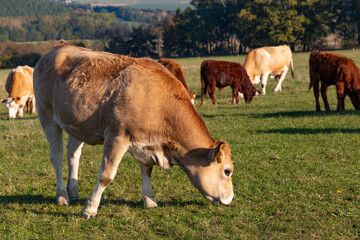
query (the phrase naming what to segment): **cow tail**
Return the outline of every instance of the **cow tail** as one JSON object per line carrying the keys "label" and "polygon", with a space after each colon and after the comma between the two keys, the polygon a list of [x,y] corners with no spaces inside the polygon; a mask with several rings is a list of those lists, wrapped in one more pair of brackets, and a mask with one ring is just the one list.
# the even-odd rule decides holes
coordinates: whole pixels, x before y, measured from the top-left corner
{"label": "cow tail", "polygon": [[294,69],[293,59],[292,58],[290,63],[291,67],[291,71],[292,77],[294,79],[295,78]]}

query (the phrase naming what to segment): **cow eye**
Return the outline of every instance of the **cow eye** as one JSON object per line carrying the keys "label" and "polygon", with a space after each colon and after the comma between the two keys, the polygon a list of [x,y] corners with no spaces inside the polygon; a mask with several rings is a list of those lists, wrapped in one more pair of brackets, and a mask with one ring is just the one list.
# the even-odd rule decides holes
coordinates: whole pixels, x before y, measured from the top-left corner
{"label": "cow eye", "polygon": [[230,177],[232,172],[230,169],[226,169],[225,168],[224,173],[227,177]]}

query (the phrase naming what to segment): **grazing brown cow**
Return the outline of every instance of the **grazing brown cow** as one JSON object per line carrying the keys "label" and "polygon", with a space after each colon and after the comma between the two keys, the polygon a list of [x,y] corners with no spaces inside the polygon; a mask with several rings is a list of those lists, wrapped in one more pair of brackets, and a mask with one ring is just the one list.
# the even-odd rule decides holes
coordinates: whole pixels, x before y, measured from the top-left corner
{"label": "grazing brown cow", "polygon": [[251,82],[255,84],[259,83],[261,79],[262,90],[262,94],[265,95],[268,76],[275,77],[278,82],[273,92],[281,91],[282,89],[281,85],[284,80],[287,73],[289,64],[291,65],[291,71],[293,79],[294,77],[294,70],[291,49],[285,45],[280,46],[272,47],[264,47],[255,49],[249,52],[246,58],[244,65],[245,70],[246,70]]}
{"label": "grazing brown cow", "polygon": [[9,95],[8,97],[0,100],[5,103],[6,107],[8,108],[9,114],[9,118],[16,118],[16,114],[19,113],[18,116],[23,118],[23,109],[26,103],[28,113],[36,113],[33,85],[33,68],[26,66],[19,66],[15,69],[12,69],[8,75],[5,87]]}
{"label": "grazing brown cow", "polygon": [[[82,213],[86,219],[96,215],[102,193],[114,178],[119,164],[124,154],[128,151],[139,162],[142,175],[142,198],[145,207],[156,207],[157,203],[154,197],[150,177],[153,166],[157,165],[166,169],[176,165],[185,171],[193,185],[207,198],[215,203],[229,205],[234,197],[231,177],[233,170],[229,145],[223,141],[215,141],[211,136],[203,120],[191,103],[188,93],[182,85],[164,66],[153,60],[146,58],[137,59],[68,45],[62,41],[61,44],[42,57],[35,66],[34,75],[34,86],[39,118],[50,147],[50,158],[56,171],[57,185],[57,204],[68,205],[70,201],[78,199],[78,175],[79,159],[83,142],[90,144],[103,144],[103,155],[96,188],[87,201]],[[69,180],[66,188],[63,179],[63,130],[69,134],[68,147]]]}
{"label": "grazing brown cow", "polygon": [[239,93],[243,94],[246,103],[251,103],[253,96],[258,95],[259,91],[255,89],[251,83],[247,74],[244,68],[238,63],[224,61],[204,60],[201,65],[201,105],[204,105],[205,97],[207,89],[210,96],[213,104],[217,104],[215,97],[215,92],[216,86],[220,91],[227,86],[231,86],[233,95],[232,104],[239,104]]}
{"label": "grazing brown cow", "polygon": [[190,99],[191,97],[191,102],[194,104],[197,92],[189,91],[189,89],[187,83],[186,83],[183,71],[180,65],[175,61],[171,59],[163,57],[158,60],[158,62],[165,66],[183,85],[189,93]]}
{"label": "grazing brown cow", "polygon": [[354,62],[354,61],[339,54],[321,52],[314,50],[310,55],[309,61],[310,73],[310,79],[309,90],[312,86],[316,102],[316,111],[321,111],[319,101],[319,82],[321,82],[321,94],[325,107],[326,111],[330,111],[330,109],[327,98],[327,90],[329,85],[335,85],[337,90],[337,96],[338,102],[337,107],[337,111],[340,112],[345,110],[344,105],[344,98],[348,94],[354,107],[358,110],[360,109],[360,102],[359,98],[360,88],[360,71]]}

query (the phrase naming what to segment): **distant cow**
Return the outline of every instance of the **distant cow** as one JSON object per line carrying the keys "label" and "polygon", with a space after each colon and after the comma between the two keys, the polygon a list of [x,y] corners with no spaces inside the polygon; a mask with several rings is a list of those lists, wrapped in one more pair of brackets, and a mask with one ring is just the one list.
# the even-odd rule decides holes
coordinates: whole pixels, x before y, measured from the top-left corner
{"label": "distant cow", "polygon": [[9,118],[16,118],[17,112],[19,117],[23,117],[23,109],[26,103],[28,113],[36,113],[33,85],[33,68],[26,66],[19,66],[15,69],[12,69],[8,75],[5,87],[9,95],[6,99],[1,99],[2,102],[5,102],[6,107],[8,108],[9,114]]}
{"label": "distant cow", "polygon": [[275,77],[278,82],[273,92],[281,91],[282,89],[281,85],[284,80],[287,73],[289,64],[291,65],[291,71],[293,79],[294,77],[294,70],[291,49],[285,45],[274,47],[264,47],[255,49],[249,52],[244,63],[244,67],[250,79],[253,84],[258,84],[261,78],[262,94],[265,95],[268,76]]}
{"label": "distant cow", "polygon": [[321,52],[314,50],[310,55],[309,61],[310,79],[309,90],[312,86],[316,102],[316,111],[321,111],[319,101],[319,82],[321,82],[321,93],[326,111],[330,111],[330,109],[327,98],[327,88],[331,85],[335,85],[337,90],[337,96],[338,102],[337,107],[337,111],[340,112],[345,110],[344,105],[344,100],[346,95],[348,94],[354,107],[358,110],[360,109],[360,102],[359,98],[360,88],[360,71],[354,62],[354,61],[339,54]]}
{"label": "distant cow", "polygon": [[[103,155],[96,188],[87,201],[82,213],[86,219],[96,215],[103,191],[113,180],[122,157],[128,151],[139,162],[142,175],[142,199],[145,207],[157,207],[151,183],[151,174],[154,164],[166,169],[176,165],[185,171],[193,185],[208,199],[218,204],[230,205],[233,198],[233,189],[231,177],[233,170],[229,145],[223,141],[215,141],[211,136],[202,118],[191,103],[188,93],[182,85],[164,66],[153,60],[146,58],[132,58],[125,56],[93,51],[83,48],[67,45],[63,42],[45,55],[37,62],[34,72],[34,86],[39,118],[50,147],[50,158],[55,169],[57,182],[56,193],[58,205],[68,205],[71,200],[79,199],[78,184],[78,168],[83,142],[94,145],[103,144]],[[63,177],[63,130],[69,134],[67,150],[69,169],[68,185],[66,188]]]}
{"label": "distant cow", "polygon": [[213,104],[217,104],[215,97],[215,92],[216,86],[220,91],[227,86],[231,86],[232,90],[232,104],[239,104],[239,93],[243,94],[246,103],[250,103],[254,95],[258,95],[260,93],[253,86],[250,81],[246,72],[242,66],[238,63],[224,61],[204,60],[201,65],[201,105],[204,105],[205,97],[207,89],[210,96]]}
{"label": "distant cow", "polygon": [[190,99],[191,97],[191,102],[194,104],[197,92],[189,91],[189,89],[187,83],[186,83],[183,71],[180,65],[175,61],[171,59],[163,57],[158,60],[158,62],[165,66],[183,85],[189,93]]}

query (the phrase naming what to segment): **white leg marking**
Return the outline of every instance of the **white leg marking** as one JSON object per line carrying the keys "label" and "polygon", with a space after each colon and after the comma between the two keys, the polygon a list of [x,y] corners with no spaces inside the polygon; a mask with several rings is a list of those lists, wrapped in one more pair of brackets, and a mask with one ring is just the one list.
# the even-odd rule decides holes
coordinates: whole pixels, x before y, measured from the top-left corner
{"label": "white leg marking", "polygon": [[277,84],[274,90],[274,92],[280,91],[282,90],[281,85],[284,80],[288,70],[288,69],[287,65],[282,72],[281,75],[280,79],[279,79]]}
{"label": "white leg marking", "polygon": [[67,188],[69,199],[70,201],[79,200],[78,181],[78,177],[79,161],[83,144],[81,141],[76,140],[73,136],[69,135],[69,137],[67,146],[68,152],[67,150],[68,169],[69,173],[68,180],[68,184]]}
{"label": "white leg marking", "polygon": [[264,96],[266,93],[266,89],[267,81],[269,73],[263,73],[263,75],[261,77],[262,93]]}
{"label": "white leg marking", "polygon": [[56,125],[51,124],[45,127],[44,129],[50,148],[50,158],[56,173],[56,178],[57,182],[56,191],[57,205],[64,205],[69,206],[69,200],[66,188],[63,177],[63,147],[62,134],[62,130]]}
{"label": "white leg marking", "polygon": [[151,208],[158,207],[157,202],[154,196],[152,187],[151,182],[151,172],[153,167],[147,167],[141,164],[140,163],[140,167],[142,176],[142,194],[141,199],[143,200],[144,206],[144,207]]}
{"label": "white leg marking", "polygon": [[84,208],[82,212],[83,217],[87,219],[96,215],[98,207],[100,203],[101,197],[103,192],[107,186],[113,180],[117,170],[117,168],[123,156],[128,149],[129,145],[129,141],[128,137],[118,137],[105,139],[104,146],[104,151],[100,169],[99,172],[98,182],[95,189],[91,195],[88,199]]}

